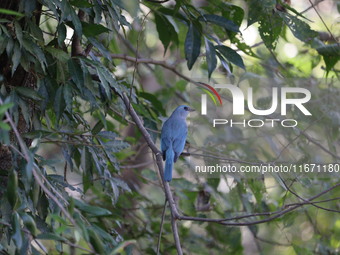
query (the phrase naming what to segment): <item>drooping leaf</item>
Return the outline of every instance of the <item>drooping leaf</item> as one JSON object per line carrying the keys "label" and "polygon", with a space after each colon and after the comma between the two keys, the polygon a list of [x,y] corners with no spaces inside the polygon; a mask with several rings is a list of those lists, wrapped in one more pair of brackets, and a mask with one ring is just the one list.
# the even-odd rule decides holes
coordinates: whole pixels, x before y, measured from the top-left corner
{"label": "drooping leaf", "polygon": [[76,85],[80,90],[84,87],[84,79],[82,70],[79,64],[76,59],[70,59],[68,62],[69,71],[71,76],[71,78]]}
{"label": "drooping leaf", "polygon": [[202,15],[199,19],[201,21],[206,21],[217,25],[226,29],[226,30],[235,32],[239,32],[239,27],[232,21],[227,19],[227,18],[213,14],[204,14],[206,15]]}
{"label": "drooping leaf", "polygon": [[98,254],[106,254],[104,249],[104,245],[102,241],[98,235],[93,229],[89,229],[88,231],[91,245],[92,245],[94,249],[97,253]]}
{"label": "drooping leaf", "polygon": [[329,72],[335,65],[340,59],[340,48],[338,44],[328,44],[330,45],[326,45],[319,47],[316,48],[317,52],[322,55],[326,65],[326,71]]}
{"label": "drooping leaf", "polygon": [[92,24],[84,22],[82,22],[83,32],[83,34],[87,37],[94,37],[100,34],[105,33],[110,31],[111,30],[107,28],[100,24]]}
{"label": "drooping leaf", "polygon": [[66,63],[70,58],[70,56],[62,50],[52,47],[48,46],[44,49],[48,52],[55,58],[64,63]]}
{"label": "drooping leaf", "polygon": [[227,60],[243,69],[245,69],[245,67],[242,59],[240,55],[234,50],[226,46],[222,45],[217,45],[219,46],[215,46],[216,48]]}
{"label": "drooping leaf", "polygon": [[305,22],[301,20],[295,16],[288,14],[290,13],[278,12],[280,16],[296,38],[306,43],[311,43],[314,38],[318,36],[318,33],[310,28],[310,26]]}
{"label": "drooping leaf", "polygon": [[66,26],[62,23],[61,22],[58,26],[57,30],[58,34],[58,45],[61,47],[63,47],[64,42],[66,38]]}
{"label": "drooping leaf", "polygon": [[40,28],[35,22],[29,21],[28,20],[29,30],[30,32],[33,37],[38,40],[39,43],[44,43],[44,39],[42,30]]}
{"label": "drooping leaf", "polygon": [[88,148],[86,147],[84,147],[81,152],[81,167],[83,171],[83,182],[84,192],[86,192],[89,188],[91,185],[93,181],[93,159],[91,154],[90,153]]}
{"label": "drooping leaf", "polygon": [[7,188],[7,198],[12,208],[16,208],[15,207],[18,200],[18,176],[16,171],[14,170],[9,174],[9,178]]}
{"label": "drooping leaf", "polygon": [[43,99],[38,93],[38,92],[33,89],[26,87],[16,87],[15,90],[19,95],[36,101],[41,101]]}
{"label": "drooping leaf", "polygon": [[212,73],[215,69],[217,64],[217,60],[215,50],[215,48],[211,41],[209,41],[205,36],[206,57],[206,58],[208,66],[208,77],[210,78]]}
{"label": "drooping leaf", "polygon": [[155,13],[155,18],[156,28],[159,35],[159,37],[164,47],[164,54],[165,54],[170,43],[173,42],[177,44],[178,44],[178,38],[177,33],[173,25],[172,24],[165,15],[162,15]]}
{"label": "drooping leaf", "polygon": [[74,203],[75,207],[79,209],[81,211],[89,214],[94,217],[99,216],[108,216],[112,214],[109,210],[96,206],[92,206],[85,203],[79,200],[75,199],[74,198]]}
{"label": "drooping leaf", "polygon": [[12,77],[17,68],[20,62],[21,58],[21,50],[18,43],[15,43],[12,57]]}
{"label": "drooping leaf", "polygon": [[23,244],[23,240],[21,230],[20,221],[19,223],[20,217],[19,219],[19,215],[15,210],[12,215],[12,229],[13,231],[12,238],[17,248],[17,249],[21,249],[21,248]]}
{"label": "drooping leaf", "polygon": [[63,94],[63,86],[60,86],[57,90],[54,103],[54,108],[56,115],[57,123],[61,117],[62,113],[63,114],[66,104],[65,106],[65,102]]}
{"label": "drooping leaf", "polygon": [[185,42],[185,55],[187,62],[188,69],[191,70],[192,67],[196,61],[200,53],[201,41],[200,33],[196,27],[193,23],[190,23]]}
{"label": "drooping leaf", "polygon": [[72,85],[70,83],[66,83],[64,86],[63,92],[64,96],[65,104],[66,104],[66,108],[68,112],[72,113],[72,108],[73,96],[73,92]]}
{"label": "drooping leaf", "polygon": [[40,240],[48,240],[59,241],[63,241],[67,240],[65,238],[54,233],[50,233],[46,232],[47,233],[42,233],[38,235],[37,236],[36,238]]}
{"label": "drooping leaf", "polygon": [[20,44],[21,46],[23,42],[23,34],[22,29],[18,21],[16,21],[14,22],[15,30],[16,38],[17,38]]}
{"label": "drooping leaf", "polygon": [[259,28],[259,32],[262,39],[267,48],[271,49],[275,49],[276,47],[277,41],[282,31],[283,27],[283,22],[279,15],[275,13],[268,13],[270,14],[264,16],[260,18],[259,23],[260,24]]}
{"label": "drooping leaf", "polygon": [[47,63],[46,58],[42,50],[37,44],[32,41],[32,38],[24,36],[23,43],[24,48],[33,55],[35,56],[41,65],[41,66],[44,72],[47,65]]}

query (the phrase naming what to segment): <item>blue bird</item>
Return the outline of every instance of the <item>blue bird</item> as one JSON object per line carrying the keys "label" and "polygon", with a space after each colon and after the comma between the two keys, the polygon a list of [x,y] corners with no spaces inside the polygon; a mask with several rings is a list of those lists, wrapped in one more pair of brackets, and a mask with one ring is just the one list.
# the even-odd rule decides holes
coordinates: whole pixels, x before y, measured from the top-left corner
{"label": "blue bird", "polygon": [[161,149],[163,157],[163,160],[165,160],[165,166],[164,177],[165,181],[170,182],[172,179],[172,175],[173,163],[177,161],[178,158],[184,149],[185,144],[188,130],[186,122],[186,118],[190,112],[195,110],[186,105],[182,105],[177,107],[169,118],[165,122],[162,128],[161,137]]}

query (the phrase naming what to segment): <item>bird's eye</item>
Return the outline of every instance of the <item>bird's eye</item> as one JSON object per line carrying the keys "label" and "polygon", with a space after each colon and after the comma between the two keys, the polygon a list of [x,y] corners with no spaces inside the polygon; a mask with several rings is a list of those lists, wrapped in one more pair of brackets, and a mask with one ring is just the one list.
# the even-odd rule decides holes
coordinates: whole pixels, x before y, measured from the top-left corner
{"label": "bird's eye", "polygon": [[185,105],[184,110],[188,111],[188,106],[187,108]]}

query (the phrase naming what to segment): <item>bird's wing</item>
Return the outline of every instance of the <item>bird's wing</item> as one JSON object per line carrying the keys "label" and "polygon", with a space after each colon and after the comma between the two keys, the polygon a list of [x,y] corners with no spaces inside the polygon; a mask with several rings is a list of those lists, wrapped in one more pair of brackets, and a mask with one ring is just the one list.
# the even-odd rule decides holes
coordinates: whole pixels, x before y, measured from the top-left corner
{"label": "bird's wing", "polygon": [[172,140],[172,131],[171,122],[170,122],[167,120],[164,124],[162,128],[161,137],[161,149],[163,157],[163,160],[166,160],[166,151],[169,147]]}
{"label": "bird's wing", "polygon": [[176,124],[178,124],[176,129],[175,129],[176,131],[174,135],[173,144],[173,149],[175,153],[174,162],[176,162],[178,158],[184,149],[187,135],[187,126],[184,120],[180,122]]}

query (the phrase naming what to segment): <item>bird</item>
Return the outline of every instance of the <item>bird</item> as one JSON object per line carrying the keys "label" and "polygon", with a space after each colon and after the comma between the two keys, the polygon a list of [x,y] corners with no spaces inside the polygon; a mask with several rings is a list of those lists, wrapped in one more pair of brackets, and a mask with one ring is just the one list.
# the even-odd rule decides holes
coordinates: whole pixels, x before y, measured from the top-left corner
{"label": "bird", "polygon": [[164,122],[161,133],[161,149],[163,160],[165,163],[164,180],[169,183],[172,179],[172,173],[173,165],[177,160],[180,155],[184,149],[185,144],[188,130],[187,126],[186,119],[189,113],[195,111],[195,110],[186,105],[181,105],[176,108],[168,119]]}

